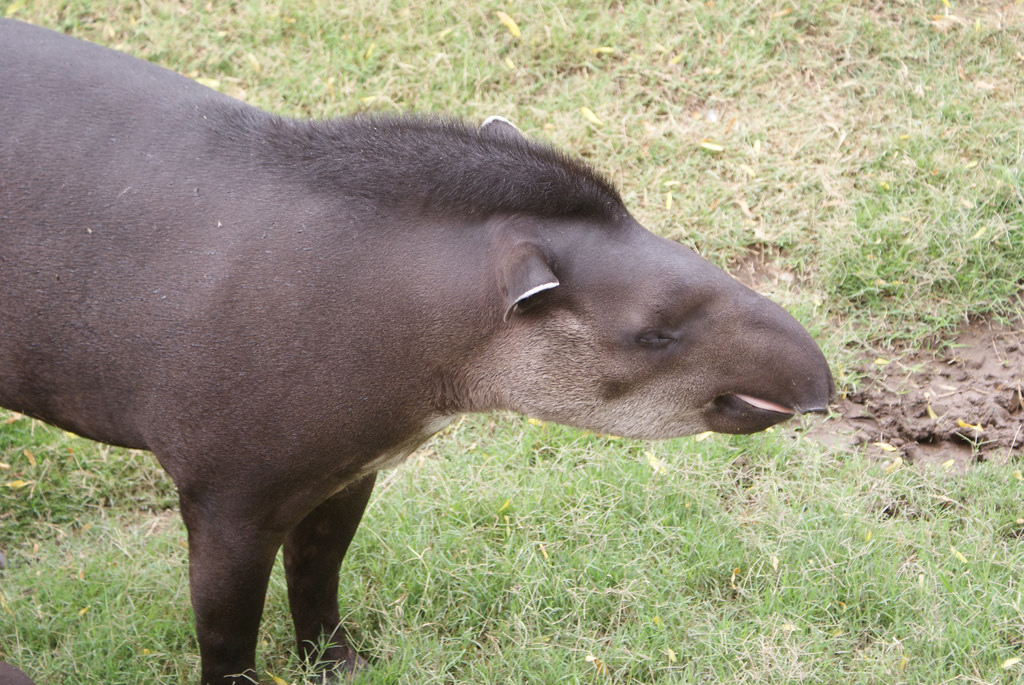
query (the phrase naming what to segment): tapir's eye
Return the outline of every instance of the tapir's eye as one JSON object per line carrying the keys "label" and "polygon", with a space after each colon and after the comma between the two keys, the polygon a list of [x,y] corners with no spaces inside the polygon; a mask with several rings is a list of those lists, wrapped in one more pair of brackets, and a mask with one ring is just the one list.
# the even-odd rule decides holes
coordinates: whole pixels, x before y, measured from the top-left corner
{"label": "tapir's eye", "polygon": [[637,342],[643,346],[653,348],[660,348],[668,345],[675,341],[675,337],[663,331],[651,330],[640,333],[637,337]]}

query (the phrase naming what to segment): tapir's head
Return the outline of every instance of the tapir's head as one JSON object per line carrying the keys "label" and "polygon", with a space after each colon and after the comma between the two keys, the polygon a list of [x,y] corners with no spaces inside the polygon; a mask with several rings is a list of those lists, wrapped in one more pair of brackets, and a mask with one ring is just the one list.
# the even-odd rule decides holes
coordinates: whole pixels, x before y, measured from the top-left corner
{"label": "tapir's head", "polygon": [[601,218],[512,216],[494,224],[494,297],[501,300],[493,315],[501,318],[482,362],[466,381],[487,394],[490,404],[548,420],[631,437],[662,438],[704,432],[754,433],[798,414],[824,411],[835,391],[830,369],[819,347],[801,325],[781,307],[744,286],[681,244],[653,235],[622,210]]}

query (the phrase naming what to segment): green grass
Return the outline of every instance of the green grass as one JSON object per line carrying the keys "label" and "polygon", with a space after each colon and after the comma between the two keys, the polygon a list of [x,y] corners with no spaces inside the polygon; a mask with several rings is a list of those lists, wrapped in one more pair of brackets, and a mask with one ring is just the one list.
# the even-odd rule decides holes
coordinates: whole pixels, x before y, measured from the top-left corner
{"label": "green grass", "polygon": [[[1019,317],[1024,311],[1024,4],[1002,3],[735,2],[553,3],[264,2],[199,3],[54,0],[0,3],[0,12],[127,50],[281,114],[326,117],[367,110],[441,112],[478,120],[501,113],[529,133],[589,159],[615,181],[639,220],[727,267],[761,251],[796,280],[769,289],[820,339],[842,384],[850,385],[866,348],[918,344],[972,316]],[[785,430],[749,437],[638,444],[503,416],[468,418],[379,484],[342,575],[342,608],[347,627],[375,664],[362,683],[703,683],[708,682],[1011,683],[1023,677],[1024,639],[1019,569],[1024,568],[1024,485],[1016,464],[984,463],[963,475],[873,464],[858,453],[834,452]],[[0,659],[16,663],[43,683],[176,683],[198,681],[198,661],[188,601],[184,539],[172,486],[149,455],[96,445],[33,422],[0,414],[0,541],[10,567],[0,573]],[[282,574],[275,570],[259,647],[260,668],[291,683],[303,682],[293,649]],[[515,39],[494,13],[508,11],[523,32]]]}
{"label": "green grass", "polygon": [[[609,682],[614,683],[763,682],[1010,682],[1019,671],[1000,666],[1023,651],[1024,611],[1020,599],[1022,489],[1024,484],[1008,466],[982,465],[963,476],[904,468],[892,472],[855,457],[831,454],[781,431],[745,438],[684,439],[655,444],[619,440],[506,417],[466,420],[381,484],[341,576],[346,626],[377,665],[361,683]],[[181,682],[195,680],[197,665],[187,598],[184,534],[177,516],[158,510],[165,502],[156,495],[150,501],[99,511],[76,503],[56,507],[75,523],[9,541],[15,566],[5,572],[0,637],[6,657],[53,683],[75,682],[74,673],[104,683]],[[264,671],[297,682],[281,569],[275,570],[259,650]],[[4,494],[4,508],[31,520],[32,501],[52,487],[41,476],[36,486]],[[53,473],[60,455],[36,456],[39,473]],[[161,480],[155,464],[137,465],[142,476]]]}

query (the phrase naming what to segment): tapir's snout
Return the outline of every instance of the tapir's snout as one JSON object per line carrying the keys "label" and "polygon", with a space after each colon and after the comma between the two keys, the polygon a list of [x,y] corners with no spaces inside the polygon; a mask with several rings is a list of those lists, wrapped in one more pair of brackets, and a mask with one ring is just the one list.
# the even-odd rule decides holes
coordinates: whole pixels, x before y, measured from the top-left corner
{"label": "tapir's snout", "polygon": [[751,316],[756,319],[752,326],[749,321],[743,324],[747,331],[746,344],[734,353],[731,370],[724,375],[724,386],[705,409],[704,416],[712,430],[725,433],[750,433],[760,431],[798,415],[826,413],[836,390],[831,370],[820,348],[807,331],[784,309],[757,294],[751,300]]}

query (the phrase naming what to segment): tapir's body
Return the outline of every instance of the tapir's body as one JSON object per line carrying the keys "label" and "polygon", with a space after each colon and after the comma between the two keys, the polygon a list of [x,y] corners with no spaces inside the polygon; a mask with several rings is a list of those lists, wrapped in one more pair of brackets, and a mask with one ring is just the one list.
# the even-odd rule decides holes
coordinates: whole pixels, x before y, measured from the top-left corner
{"label": "tapir's body", "polygon": [[[628,436],[665,437],[707,430],[751,433],[802,411],[822,411],[834,391],[828,367],[813,340],[789,315],[687,250],[646,231],[626,212],[615,190],[587,167],[528,141],[504,121],[491,121],[480,129],[419,119],[354,119],[314,124],[276,118],[144,61],[17,22],[0,23],[0,404],[97,440],[153,451],[177,484],[189,536],[192,591],[206,682],[230,682],[229,676],[251,671],[267,579],[276,551],[283,543],[293,617],[303,650],[337,629],[337,571],[380,469],[394,464],[460,413],[505,409]],[[349,669],[358,660],[338,631],[326,657]]]}

